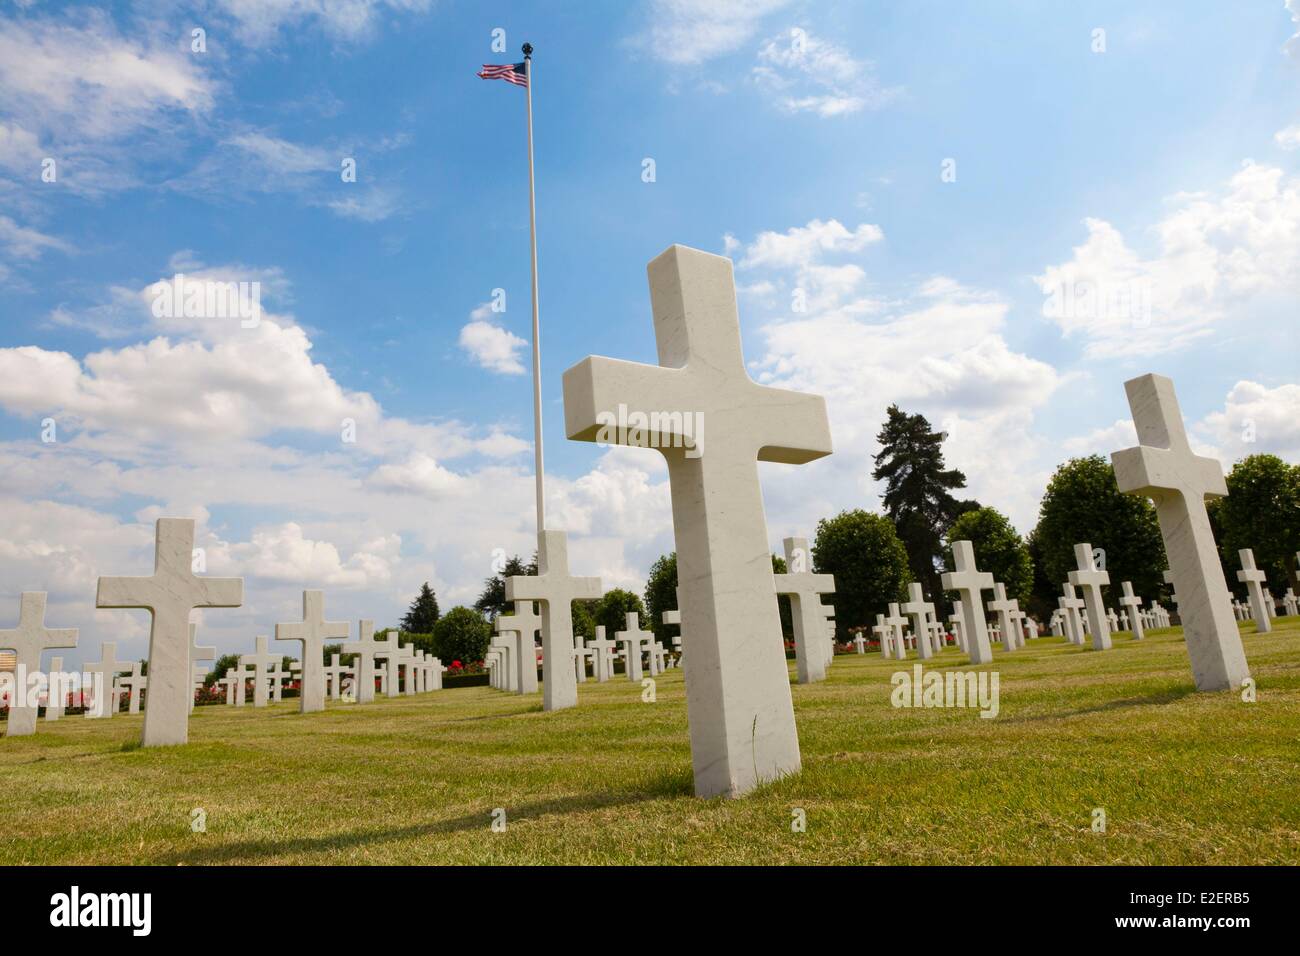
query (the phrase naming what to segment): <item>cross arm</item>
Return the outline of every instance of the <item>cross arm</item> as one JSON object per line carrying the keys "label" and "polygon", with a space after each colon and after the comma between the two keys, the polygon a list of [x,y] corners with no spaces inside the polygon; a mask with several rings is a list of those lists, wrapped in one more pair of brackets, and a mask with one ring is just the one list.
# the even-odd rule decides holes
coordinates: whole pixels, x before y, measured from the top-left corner
{"label": "cross arm", "polygon": [[764,413],[760,432],[762,443],[757,454],[758,460],[791,464],[802,464],[830,455],[833,451],[826,404],[822,396],[763,386],[754,386],[760,390],[760,404]]}
{"label": "cross arm", "polygon": [[[570,440],[595,441],[603,423],[616,424],[620,403],[632,411],[645,413],[674,409],[675,384],[687,375],[683,369],[667,368],[598,356],[590,356],[563,372],[563,391],[566,435]],[[607,416],[614,416],[609,422],[601,421]],[[675,436],[669,434],[661,437],[669,440]]]}

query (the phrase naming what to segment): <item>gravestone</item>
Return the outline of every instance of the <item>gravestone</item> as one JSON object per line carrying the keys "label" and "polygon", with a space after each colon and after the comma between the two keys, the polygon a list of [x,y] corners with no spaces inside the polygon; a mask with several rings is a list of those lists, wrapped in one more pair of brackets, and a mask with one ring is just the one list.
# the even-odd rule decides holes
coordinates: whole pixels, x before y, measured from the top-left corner
{"label": "gravestone", "polygon": [[860,655],[864,655],[866,652],[866,647],[867,641],[862,632],[858,632],[854,638],[853,641],[856,651]]}
{"label": "gravestone", "polygon": [[[598,577],[574,577],[569,574],[566,535],[561,531],[540,531],[538,537],[538,573],[533,576],[514,576],[506,579],[506,598],[516,602],[516,615],[521,602],[540,602],[544,676],[543,693],[543,710],[548,711],[577,706],[576,680],[573,666],[574,638],[572,628],[572,601],[577,600],[593,600],[603,595]],[[535,666],[531,689],[523,692],[529,693],[537,691]]]}
{"label": "gravestone", "polygon": [[1119,490],[1143,495],[1154,500],[1165,549],[1180,599],[1179,609],[1197,690],[1219,690],[1238,687],[1250,676],[1239,632],[1230,615],[1229,595],[1205,505],[1205,498],[1226,496],[1227,488],[1219,461],[1195,456],[1191,451],[1171,379],[1151,374],[1124,383],[1140,444],[1111,455]]}
{"label": "gravestone", "polygon": [[[757,465],[758,460],[803,464],[831,453],[830,433],[824,399],[754,383],[746,371],[730,260],[683,246],[672,246],[648,266],[659,366],[591,357],[564,372],[565,433],[573,440],[609,441],[611,415],[624,406],[637,415],[656,414],[657,427],[616,436],[623,443],[640,445],[647,436],[666,460],[671,490],[681,609],[691,626],[692,662],[685,673],[696,794],[740,796],[761,783],[800,769],[799,748],[775,591]],[[709,441],[695,444],[696,421],[708,421]]]}
{"label": "gravestone", "polygon": [[1063,617],[1062,612],[1059,608],[1053,611],[1049,619],[1049,627],[1050,633],[1054,636],[1063,636],[1063,627],[1062,623]]}
{"label": "gravestone", "polygon": [[921,584],[913,582],[908,585],[909,601],[901,606],[901,611],[911,619],[913,632],[916,636],[917,655],[922,659],[931,659],[935,654],[929,624],[929,620],[935,609],[934,604],[925,601]]}
{"label": "gravestone", "polygon": [[1289,587],[1283,595],[1283,603],[1286,610],[1286,616],[1296,616],[1300,611],[1300,603],[1292,588]]}
{"label": "gravestone", "polygon": [[994,599],[986,603],[987,610],[997,613],[1004,651],[1015,651],[1018,645],[1016,636],[1017,628],[1012,616],[1013,609],[1018,611],[1018,602],[1008,599],[1006,595],[1005,586],[1002,582],[995,582],[993,587],[994,593]]}
{"label": "gravestone", "polygon": [[1085,644],[1085,631],[1082,611],[1086,606],[1086,602],[1077,596],[1073,585],[1068,582],[1062,585],[1062,598],[1058,599],[1058,605],[1062,611],[1065,623],[1067,637],[1071,643],[1080,646]]}
{"label": "gravestone", "polygon": [[800,537],[788,537],[782,540],[788,572],[773,574],[777,594],[789,596],[795,644],[797,681],[802,684],[824,680],[826,675],[825,620],[821,595],[834,592],[834,580],[831,575],[812,573],[808,539]]}
{"label": "gravestone", "polygon": [[341,654],[332,652],[330,664],[323,669],[329,698],[336,701],[342,699],[344,681],[351,677],[355,687],[355,668],[341,664]]}
{"label": "gravestone", "polygon": [[225,702],[227,706],[235,706],[235,698],[236,686],[240,681],[232,672],[215,682],[225,688]]}
{"label": "gravestone", "polygon": [[879,643],[880,651],[883,659],[890,659],[892,655],[892,626],[886,623],[884,614],[876,614],[876,624],[872,629],[872,633]]}
{"label": "gravestone", "polygon": [[[214,661],[216,657],[216,646],[199,645],[197,635],[198,625],[190,622],[189,627],[190,646],[190,658],[192,665],[192,674],[198,675],[195,679],[196,683],[202,684],[206,675],[201,671],[196,662]],[[196,689],[190,694],[189,709],[192,714],[195,704]]]}
{"label": "gravestone", "polygon": [[680,610],[674,609],[666,610],[661,613],[661,622],[664,626],[675,625],[678,627],[678,634],[673,636],[672,641],[673,648],[680,656],[682,643],[681,630],[681,619]]}
{"label": "gravestone", "polygon": [[[1118,603],[1124,606],[1129,613],[1128,617],[1132,624],[1132,631],[1133,639],[1138,640],[1144,639],[1144,631],[1138,611],[1144,600],[1139,596],[1135,595],[1131,582],[1124,580],[1121,584],[1122,595]],[[1128,628],[1127,622],[1124,627]]]}
{"label": "gravestone", "polygon": [[960,597],[962,613],[962,631],[967,645],[966,649],[972,664],[977,665],[991,662],[992,656],[985,619],[982,591],[993,588],[993,577],[990,573],[978,571],[971,541],[958,541],[951,544],[955,570],[941,574],[941,583],[945,590],[957,591]]}
{"label": "gravestone", "polygon": [[362,619],[359,622],[358,641],[343,643],[342,652],[356,655],[354,665],[356,672],[354,697],[357,703],[369,703],[375,700],[375,656],[381,646],[374,638],[374,620]]}
{"label": "gravestone", "polygon": [[1112,633],[1118,632],[1120,629],[1118,617],[1113,609],[1108,609],[1106,615],[1107,620],[1110,631]]}
{"label": "gravestone", "polygon": [[[78,628],[47,629],[44,622],[48,592],[21,592],[19,618],[16,629],[0,630],[0,648],[12,650],[15,654],[15,675],[40,673],[42,652],[51,648],[76,648],[78,641]],[[6,736],[16,737],[35,734],[39,708],[26,706],[26,686],[17,686],[15,699],[9,709]]]}
{"label": "gravestone", "polygon": [[[240,707],[244,706],[246,698],[246,685],[252,674],[251,670],[241,665],[237,665],[233,672],[236,679],[235,694],[235,706]],[[275,699],[279,700],[277,689]],[[273,689],[277,686],[273,680]]]}
{"label": "gravestone", "polygon": [[115,659],[116,642],[101,642],[101,661],[83,664],[82,670],[87,680],[83,688],[83,696],[87,690],[93,691],[92,706],[86,709],[85,716],[91,718],[111,718],[113,714],[113,689],[117,673],[127,666]]}
{"label": "gravestone", "polygon": [[532,600],[520,600],[514,602],[514,613],[497,617],[497,630],[515,634],[516,648],[514,661],[518,671],[515,687],[518,693],[525,694],[537,693],[538,687],[535,633],[544,621],[535,613]]}
{"label": "gravestone", "polygon": [[907,647],[904,629],[909,619],[901,615],[898,603],[888,603],[888,617],[885,618],[885,622],[891,629],[892,643],[898,660],[903,660],[907,659]]}
{"label": "gravestone", "polygon": [[605,626],[597,625],[595,629],[595,637],[589,644],[595,654],[594,661],[594,677],[599,682],[607,682],[613,677],[613,652],[616,644],[613,640],[607,639]]}
{"label": "gravestone", "polygon": [[240,655],[238,661],[240,665],[253,668],[253,706],[257,708],[266,707],[268,702],[269,678],[268,671],[271,666],[279,666],[283,656],[271,654],[268,649],[268,636],[255,636],[255,653]]}
{"label": "gravestone", "polygon": [[156,524],[155,570],[151,577],[99,577],[96,602],[98,608],[134,608],[150,610],[152,616],[149,653],[150,700],[143,723],[142,743],[144,747],[187,743],[192,684],[190,613],[196,608],[218,607],[233,608],[243,605],[243,578],[201,578],[192,573],[195,527],[194,519],[160,518]]}
{"label": "gravestone", "polygon": [[510,636],[510,631],[497,636],[492,645],[500,656],[498,689],[513,693],[518,693],[519,667],[515,660],[518,650],[518,643]]}
{"label": "gravestone", "polygon": [[627,612],[625,616],[625,629],[615,633],[616,642],[624,645],[625,672],[629,680],[639,682],[643,677],[642,662],[642,651],[653,639],[653,632],[641,631],[639,623],[639,615],[635,612]]}
{"label": "gravestone", "polygon": [[[52,657],[49,671],[50,681],[45,712],[46,721],[52,721],[60,719],[64,714],[66,706],[67,688],[63,679],[63,657]],[[10,717],[10,727],[12,727],[13,711],[11,708]]]}
{"label": "gravestone", "polygon": [[131,665],[129,674],[119,675],[115,681],[119,690],[125,690],[128,695],[128,714],[139,714],[141,705],[141,691],[147,688],[148,679],[142,673],[141,662],[135,661]]}
{"label": "gravestone", "polygon": [[347,622],[324,621],[324,594],[318,590],[303,590],[303,618],[301,622],[275,624],[275,637],[276,641],[295,642],[301,645],[302,676],[299,695],[301,713],[317,712],[325,709],[324,646],[328,639],[349,637],[350,629]]}
{"label": "gravestone", "polygon": [[1096,568],[1094,552],[1090,543],[1078,543],[1074,547],[1077,570],[1068,572],[1068,578],[1071,584],[1082,589],[1088,624],[1088,630],[1091,635],[1094,650],[1109,650],[1112,645],[1101,588],[1109,583],[1108,572]]}
{"label": "gravestone", "polygon": [[575,647],[573,653],[575,665],[575,677],[579,683],[586,682],[587,678],[587,661],[592,658],[593,652],[585,643],[581,635],[575,635]]}
{"label": "gravestone", "polygon": [[1242,569],[1237,572],[1237,579],[1247,586],[1248,597],[1257,632],[1264,633],[1271,631],[1270,617],[1265,598],[1266,573],[1256,567],[1252,549],[1241,549],[1238,554]]}
{"label": "gravestone", "polygon": [[291,671],[285,668],[282,658],[277,656],[266,673],[270,688],[270,698],[273,703],[282,702],[284,686],[292,677]]}
{"label": "gravestone", "polygon": [[376,659],[384,661],[385,665],[383,672],[383,692],[387,697],[392,698],[400,696],[400,669],[403,658],[403,653],[399,643],[399,634],[394,630],[390,629],[383,632],[383,640],[377,640]]}

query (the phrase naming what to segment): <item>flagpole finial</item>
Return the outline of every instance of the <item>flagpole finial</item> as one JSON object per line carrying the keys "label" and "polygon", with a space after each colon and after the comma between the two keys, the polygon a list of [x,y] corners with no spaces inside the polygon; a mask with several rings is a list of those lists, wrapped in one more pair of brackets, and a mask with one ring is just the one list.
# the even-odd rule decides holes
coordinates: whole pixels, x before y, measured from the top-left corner
{"label": "flagpole finial", "polygon": [[533,48],[531,44],[527,42],[522,45],[522,51],[526,59],[531,57],[532,51],[533,53]]}

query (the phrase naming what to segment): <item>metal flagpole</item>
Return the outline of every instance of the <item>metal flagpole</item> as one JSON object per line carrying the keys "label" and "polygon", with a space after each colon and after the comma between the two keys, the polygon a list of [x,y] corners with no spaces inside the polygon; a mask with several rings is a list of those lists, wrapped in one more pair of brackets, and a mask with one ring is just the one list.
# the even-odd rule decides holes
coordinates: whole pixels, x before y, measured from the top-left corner
{"label": "metal flagpole", "polygon": [[543,457],[542,415],[537,253],[532,112],[531,44],[524,43],[522,48],[526,77],[529,184],[532,296],[532,363],[534,398],[535,436],[536,504],[537,528],[539,535],[545,528],[545,503]]}

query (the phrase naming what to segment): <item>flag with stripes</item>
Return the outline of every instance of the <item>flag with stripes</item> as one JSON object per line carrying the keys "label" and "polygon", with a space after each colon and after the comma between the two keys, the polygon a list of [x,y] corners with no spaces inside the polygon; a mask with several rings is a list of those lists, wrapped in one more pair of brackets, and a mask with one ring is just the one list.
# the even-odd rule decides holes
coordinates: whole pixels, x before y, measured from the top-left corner
{"label": "flag with stripes", "polygon": [[521,63],[498,65],[484,64],[481,72],[476,75],[484,79],[501,79],[518,86],[528,87],[528,79],[525,64]]}

